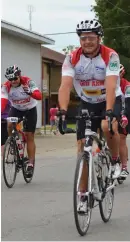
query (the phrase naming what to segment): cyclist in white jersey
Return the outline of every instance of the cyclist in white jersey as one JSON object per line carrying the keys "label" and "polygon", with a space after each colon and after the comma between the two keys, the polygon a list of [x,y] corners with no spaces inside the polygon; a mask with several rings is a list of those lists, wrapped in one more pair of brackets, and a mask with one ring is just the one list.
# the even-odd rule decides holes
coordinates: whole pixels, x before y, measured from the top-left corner
{"label": "cyclist in white jersey", "polygon": [[[6,72],[5,76],[8,80],[3,84],[1,92],[1,113],[5,108],[8,101],[8,99],[11,103],[11,109],[9,113],[9,117],[16,117],[21,118],[26,115],[27,120],[26,125],[26,129],[23,130],[26,132],[27,142],[27,149],[29,160],[28,164],[27,165],[27,172],[29,177],[32,173],[34,164],[35,154],[35,148],[34,135],[36,127],[37,119],[37,110],[36,108],[37,104],[37,100],[41,100],[42,99],[42,95],[40,91],[33,80],[32,81],[29,77],[23,76],[21,75],[21,71],[18,66],[13,65],[6,69]],[[8,131],[9,137],[12,133],[12,123],[8,123]]]}
{"label": "cyclist in white jersey", "polygon": [[[95,19],[91,20],[81,21],[77,26],[76,31],[79,37],[81,47],[74,51],[70,54],[66,56],[65,60],[62,67],[62,78],[61,85],[59,89],[59,103],[62,114],[66,114],[70,99],[70,93],[73,86],[74,86],[77,93],[81,100],[79,110],[84,109],[88,109],[89,112],[93,112],[97,115],[104,115],[107,119],[102,120],[102,128],[107,140],[108,145],[110,149],[112,156],[112,163],[114,171],[113,179],[116,179],[120,174],[121,170],[120,166],[119,153],[119,145],[120,137],[118,131],[118,124],[117,119],[119,119],[122,107],[120,81],[119,70],[120,72],[120,62],[118,54],[114,50],[107,47],[101,44],[101,38],[103,35],[103,30],[101,24]],[[85,122],[80,120],[77,124],[77,137],[78,153],[82,152],[85,135]],[[80,189],[81,192],[85,192],[87,189],[88,171],[84,162],[84,168],[81,176]],[[101,123],[96,121],[92,121],[92,130],[95,131],[100,127]],[[108,118],[111,119],[114,135],[112,136],[108,128]],[[81,200],[77,210],[85,211],[84,205],[81,196]]]}

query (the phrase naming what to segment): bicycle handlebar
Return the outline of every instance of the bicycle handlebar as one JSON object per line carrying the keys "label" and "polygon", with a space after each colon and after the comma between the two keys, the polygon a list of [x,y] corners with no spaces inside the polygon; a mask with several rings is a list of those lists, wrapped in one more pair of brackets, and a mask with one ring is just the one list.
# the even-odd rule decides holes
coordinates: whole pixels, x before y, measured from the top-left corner
{"label": "bicycle handlebar", "polygon": [[[85,121],[89,120],[98,119],[105,119],[105,116],[95,116],[93,112],[92,112],[89,114],[88,110],[83,110],[82,109],[81,114],[82,115],[76,116],[75,117],[76,120],[80,120],[84,119]],[[62,135],[66,134],[66,132],[63,128],[63,124],[62,115],[60,116],[58,113],[59,118],[59,122],[58,127],[59,131]],[[108,128],[111,134],[114,135],[114,130],[113,132],[112,126],[111,119],[108,119]]]}

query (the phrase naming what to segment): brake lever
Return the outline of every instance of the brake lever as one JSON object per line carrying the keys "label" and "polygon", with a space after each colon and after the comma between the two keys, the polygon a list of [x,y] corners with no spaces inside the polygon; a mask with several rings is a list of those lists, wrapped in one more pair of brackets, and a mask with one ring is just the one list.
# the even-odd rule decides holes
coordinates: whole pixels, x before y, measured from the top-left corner
{"label": "brake lever", "polygon": [[114,130],[113,132],[111,119],[112,118],[108,117],[108,127],[109,131],[113,136],[114,134]]}
{"label": "brake lever", "polygon": [[63,123],[62,116],[59,116],[59,120],[58,127],[59,131],[63,136],[65,133],[65,131],[63,129]]}

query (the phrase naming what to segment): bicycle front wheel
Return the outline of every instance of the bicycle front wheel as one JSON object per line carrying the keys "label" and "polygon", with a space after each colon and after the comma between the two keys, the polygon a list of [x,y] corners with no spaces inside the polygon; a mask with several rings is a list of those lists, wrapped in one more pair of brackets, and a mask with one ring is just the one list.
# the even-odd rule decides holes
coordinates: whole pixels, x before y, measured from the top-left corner
{"label": "bicycle front wheel", "polygon": [[[74,183],[73,198],[74,214],[75,221],[76,227],[80,235],[82,236],[86,235],[87,232],[90,224],[91,219],[92,207],[93,202],[92,201],[92,197],[88,192],[88,196],[86,196],[85,203],[86,207],[86,211],[83,213],[79,213],[78,208],[78,207],[80,200],[81,196],[80,194],[79,187],[82,171],[84,169],[88,169],[87,170],[86,172],[88,172],[89,157],[85,157],[87,156],[83,153],[78,157],[77,161],[76,170],[75,172]],[[84,168],[83,167],[84,163],[85,164]],[[87,187],[87,184],[86,185]]]}
{"label": "bicycle front wheel", "polygon": [[11,137],[9,137],[6,142],[5,144],[3,156],[3,175],[5,183],[8,188],[12,188],[15,182],[17,173],[17,167],[18,153],[15,140]]}
{"label": "bicycle front wheel", "polygon": [[[112,188],[112,189],[106,192],[105,193],[102,201],[99,202],[99,206],[100,214],[102,219],[105,223],[109,221],[112,213],[114,200],[114,188]],[[109,169],[111,161],[111,156],[109,151],[106,151],[106,158],[102,158],[102,178],[98,180],[99,184],[99,188],[101,192],[104,192],[104,188],[106,190],[109,186],[113,184],[113,180],[112,178],[108,178]]]}

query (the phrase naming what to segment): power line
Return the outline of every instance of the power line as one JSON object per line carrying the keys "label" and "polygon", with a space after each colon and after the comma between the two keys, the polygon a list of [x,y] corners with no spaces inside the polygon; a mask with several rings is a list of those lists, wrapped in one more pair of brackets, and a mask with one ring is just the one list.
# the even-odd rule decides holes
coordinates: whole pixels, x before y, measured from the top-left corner
{"label": "power line", "polygon": [[118,9],[123,12],[130,16],[130,14],[121,8],[120,8],[112,3],[108,0],[106,0],[109,4],[110,2],[110,4]]}
{"label": "power line", "polygon": [[[58,33],[54,33],[44,34],[44,36],[55,35],[59,35],[70,34],[74,34],[77,32],[60,32]],[[110,30],[119,29],[130,28],[130,24],[129,26],[124,26],[120,27],[122,26],[116,27],[105,28],[104,30],[107,30],[105,29]]]}

